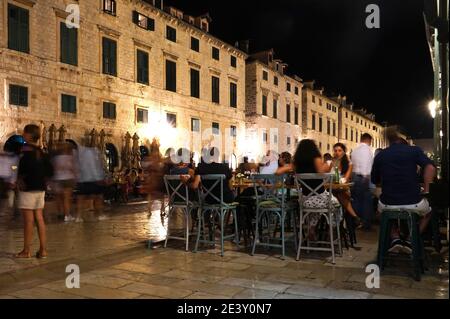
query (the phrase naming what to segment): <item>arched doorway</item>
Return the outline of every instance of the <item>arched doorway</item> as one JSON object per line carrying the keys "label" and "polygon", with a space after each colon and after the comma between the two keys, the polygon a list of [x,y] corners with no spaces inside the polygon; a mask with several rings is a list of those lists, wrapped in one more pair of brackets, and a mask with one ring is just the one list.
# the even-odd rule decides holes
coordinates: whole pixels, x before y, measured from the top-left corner
{"label": "arched doorway", "polygon": [[114,172],[114,170],[117,166],[118,167],[119,162],[118,153],[116,148],[113,144],[109,143],[108,142],[105,146],[105,152],[107,167],[109,172]]}
{"label": "arched doorway", "polygon": [[25,143],[23,136],[19,135],[13,135],[5,142],[4,149],[5,152],[9,152],[17,154],[19,154],[22,147]]}
{"label": "arched doorway", "polygon": [[74,140],[70,139],[66,139],[66,142],[70,144],[72,146],[73,150],[77,150],[78,149],[78,145],[77,144]]}

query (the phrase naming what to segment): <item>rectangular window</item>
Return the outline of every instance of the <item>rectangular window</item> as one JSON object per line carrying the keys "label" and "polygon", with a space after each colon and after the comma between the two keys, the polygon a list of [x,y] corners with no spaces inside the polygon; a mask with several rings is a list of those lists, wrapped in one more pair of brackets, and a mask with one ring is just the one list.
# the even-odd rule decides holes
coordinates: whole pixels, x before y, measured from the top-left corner
{"label": "rectangular window", "polygon": [[267,144],[268,142],[268,134],[265,130],[263,133],[263,143]]}
{"label": "rectangular window", "polygon": [[172,128],[176,128],[177,126],[177,118],[176,114],[171,113],[167,113],[166,116],[166,120],[167,122]]}
{"label": "rectangular window", "polygon": [[278,77],[276,76],[274,76],[274,85],[277,86],[278,86],[279,82]]}
{"label": "rectangular window", "polygon": [[103,11],[107,13],[115,16],[116,14],[116,0],[103,0]]}
{"label": "rectangular window", "polygon": [[290,146],[291,144],[291,137],[287,137],[287,145]]}
{"label": "rectangular window", "polygon": [[277,119],[278,111],[277,113],[278,109],[278,102],[275,98],[273,101],[273,118],[276,119]]}
{"label": "rectangular window", "polygon": [[237,84],[231,82],[230,85],[230,106],[236,108],[237,106]]}
{"label": "rectangular window", "polygon": [[149,83],[149,56],[147,52],[141,50],[137,50],[137,82],[143,84],[148,85]]}
{"label": "rectangular window", "polygon": [[262,115],[267,116],[268,114],[267,109],[268,111],[267,105],[268,107],[268,101],[267,96],[263,95],[262,100]]}
{"label": "rectangular window", "polygon": [[319,99],[319,106],[322,106],[322,99]]}
{"label": "rectangular window", "polygon": [[316,115],[314,114],[312,114],[312,127],[311,125],[312,130],[316,130]]}
{"label": "rectangular window", "polygon": [[213,122],[212,125],[212,133],[215,135],[219,135],[220,133],[220,127],[219,123],[215,122]]}
{"label": "rectangular window", "polygon": [[345,118],[348,118],[348,112],[345,112]]}
{"label": "rectangular window", "polygon": [[353,129],[351,129],[351,140],[353,143]]}
{"label": "rectangular window", "polygon": [[78,37],[77,28],[67,28],[66,23],[61,21],[60,26],[60,62],[76,66],[78,63],[78,53],[77,49],[78,45]]}
{"label": "rectangular window", "polygon": [[286,88],[286,89],[289,93],[291,90],[291,84],[289,83],[287,83]]}
{"label": "rectangular window", "polygon": [[268,72],[267,71],[263,71],[263,79],[264,81],[268,81]]}
{"label": "rectangular window", "polygon": [[220,80],[218,77],[212,76],[212,102],[215,103],[220,103]]}
{"label": "rectangular window", "polygon": [[144,123],[144,124],[148,123],[148,109],[141,108],[137,108],[137,123]]}
{"label": "rectangular window", "polygon": [[237,136],[237,127],[232,125],[230,128],[230,135],[232,138],[236,138]]}
{"label": "rectangular window", "polygon": [[104,37],[102,39],[102,54],[103,70],[103,74],[109,74],[107,75],[117,76],[117,42],[108,38]]}
{"label": "rectangular window", "polygon": [[191,38],[191,49],[194,51],[199,52],[200,50],[200,43],[199,39],[192,37]]}
{"label": "rectangular window", "polygon": [[190,71],[191,96],[196,98],[200,98],[200,73],[198,70],[194,69],[191,68]]}
{"label": "rectangular window", "polygon": [[215,60],[219,61],[220,59],[220,50],[218,48],[214,47],[212,47],[212,58]]}
{"label": "rectangular window", "polygon": [[286,106],[286,122],[291,123],[291,107],[288,103]]}
{"label": "rectangular window", "polygon": [[195,118],[191,118],[191,131],[194,132],[199,133],[200,131],[200,120]]}
{"label": "rectangular window", "polygon": [[176,29],[169,26],[166,26],[166,38],[171,41],[176,43],[177,39]]}
{"label": "rectangular window", "polygon": [[236,68],[237,66],[237,58],[235,56],[231,56],[231,60],[230,62],[232,67]]}
{"label": "rectangular window", "polygon": [[12,105],[28,107],[28,87],[21,86],[17,85],[9,85],[9,104]]}
{"label": "rectangular window", "polygon": [[358,143],[358,132],[356,129],[355,134],[355,142]]}
{"label": "rectangular window", "polygon": [[116,104],[109,102],[103,102],[103,118],[108,119],[116,119]]}
{"label": "rectangular window", "polygon": [[132,15],[133,23],[142,28],[146,30],[154,31],[155,29],[155,23],[154,19],[148,17],[136,11],[133,11],[133,17]]}
{"label": "rectangular window", "polygon": [[15,6],[11,4],[8,4],[8,48],[14,50],[22,52],[29,53],[29,11],[25,9]]}
{"label": "rectangular window", "polygon": [[299,109],[300,108],[296,107],[294,109],[294,123],[295,125],[299,125]]}
{"label": "rectangular window", "polygon": [[346,126],[345,131],[345,140],[348,140],[348,129]]}
{"label": "rectangular window", "polygon": [[62,94],[61,98],[62,108],[61,106],[61,111],[65,113],[71,113],[75,114],[77,110],[76,105],[76,96]]}
{"label": "rectangular window", "polygon": [[323,121],[322,117],[319,117],[319,132],[323,132]]}
{"label": "rectangular window", "polygon": [[327,134],[330,135],[331,135],[331,124],[330,120],[327,120]]}
{"label": "rectangular window", "polygon": [[336,136],[336,124],[337,123],[333,122],[333,136]]}
{"label": "rectangular window", "polygon": [[295,95],[299,95],[299,88],[297,87],[295,87]]}
{"label": "rectangular window", "polygon": [[166,60],[166,90],[174,92],[176,92],[177,88],[176,65],[176,63],[172,61],[168,60]]}

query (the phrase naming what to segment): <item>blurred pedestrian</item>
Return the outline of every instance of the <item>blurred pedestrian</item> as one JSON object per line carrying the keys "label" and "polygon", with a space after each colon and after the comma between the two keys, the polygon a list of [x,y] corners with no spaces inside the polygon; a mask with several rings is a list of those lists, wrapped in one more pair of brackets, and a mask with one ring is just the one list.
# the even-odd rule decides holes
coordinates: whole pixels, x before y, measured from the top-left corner
{"label": "blurred pedestrian", "polygon": [[36,255],[37,258],[47,258],[47,248],[46,229],[43,215],[43,211],[45,204],[45,193],[49,179],[53,176],[53,168],[47,155],[39,148],[38,143],[41,137],[40,127],[31,123],[30,125],[25,126],[23,135],[26,143],[22,149],[19,162],[17,184],[19,192],[19,201],[18,205],[22,212],[24,220],[24,247],[22,251],[15,256],[18,258],[31,258],[31,249],[33,237],[33,228],[35,221],[37,226],[40,243],[40,248]]}
{"label": "blurred pedestrian", "polygon": [[[145,157],[143,163],[143,167],[145,174],[144,188],[145,188],[148,195],[149,211],[151,214],[153,205],[156,201],[160,201],[161,205],[160,210],[161,214],[163,214],[165,210],[165,201],[164,203],[165,196],[164,175],[170,173],[170,168],[174,166],[168,163],[168,158],[163,159],[160,152],[160,144],[155,138],[150,146],[149,156]],[[167,156],[172,157],[173,153],[169,153]],[[166,168],[168,170],[166,173]]]}
{"label": "blurred pedestrian", "polygon": [[52,162],[55,173],[53,177],[54,184],[54,188],[56,195],[58,210],[64,214],[64,222],[70,222],[76,219],[71,215],[72,197],[73,191],[75,184],[76,173],[72,146],[68,143],[60,143],[57,147],[55,156],[53,157]]}
{"label": "blurred pedestrian", "polygon": [[92,201],[95,213],[97,216],[98,220],[103,220],[107,218],[104,214],[104,197],[103,197],[105,189],[105,171],[100,153],[98,149],[94,147],[85,147],[81,146],[78,148],[77,161],[78,188],[77,199],[77,213],[76,222],[83,222],[82,212],[86,203]]}

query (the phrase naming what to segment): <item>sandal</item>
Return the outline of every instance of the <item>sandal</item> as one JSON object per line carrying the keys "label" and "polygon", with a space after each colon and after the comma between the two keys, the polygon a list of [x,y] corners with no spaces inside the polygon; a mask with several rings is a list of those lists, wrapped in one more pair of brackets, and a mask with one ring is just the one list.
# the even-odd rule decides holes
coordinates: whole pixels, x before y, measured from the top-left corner
{"label": "sandal", "polygon": [[23,251],[15,255],[15,258],[20,259],[27,259],[31,258],[31,254],[29,253],[24,253]]}
{"label": "sandal", "polygon": [[45,255],[41,254],[38,250],[38,252],[36,252],[36,258],[41,259],[46,259],[47,257],[47,255]]}

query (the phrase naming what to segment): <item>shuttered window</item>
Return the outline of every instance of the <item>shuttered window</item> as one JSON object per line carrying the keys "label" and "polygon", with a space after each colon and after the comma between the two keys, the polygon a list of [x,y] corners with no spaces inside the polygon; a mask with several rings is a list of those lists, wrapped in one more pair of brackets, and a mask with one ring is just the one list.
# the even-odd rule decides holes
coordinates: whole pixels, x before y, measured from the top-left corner
{"label": "shuttered window", "polygon": [[237,84],[235,83],[230,83],[230,106],[236,108],[237,106]]}
{"label": "shuttered window", "polygon": [[212,76],[212,102],[216,103],[220,103],[220,80],[218,77]]}
{"label": "shuttered window", "polygon": [[200,98],[200,73],[199,71],[195,69],[191,69],[190,72],[191,90],[191,96],[196,98]]}
{"label": "shuttered window", "polygon": [[116,104],[108,102],[103,102],[103,118],[108,119],[116,119]]}
{"label": "shuttered window", "polygon": [[137,50],[137,82],[143,84],[148,85],[149,83],[149,56],[147,52],[141,50]]}
{"label": "shuttered window", "polygon": [[28,107],[28,88],[23,86],[15,85],[9,85],[9,104],[12,105]]}
{"label": "shuttered window", "polygon": [[177,83],[176,70],[176,63],[172,61],[168,60],[166,60],[166,90],[174,92],[176,92],[177,88],[176,81]]}
{"label": "shuttered window", "polygon": [[109,74],[107,75],[117,76],[117,42],[108,38],[104,37],[102,39],[102,54],[103,70],[103,74]]}
{"label": "shuttered window", "polygon": [[61,99],[61,103],[62,103],[61,107],[61,111],[67,113],[73,113],[75,114],[77,112],[76,97],[71,95],[62,94]]}
{"label": "shuttered window", "polygon": [[77,28],[68,28],[65,22],[60,22],[60,62],[76,66],[78,63],[78,49],[77,51],[78,43],[78,35]]}
{"label": "shuttered window", "polygon": [[29,53],[29,11],[25,9],[15,6],[11,4],[8,4],[8,48],[14,50]]}

